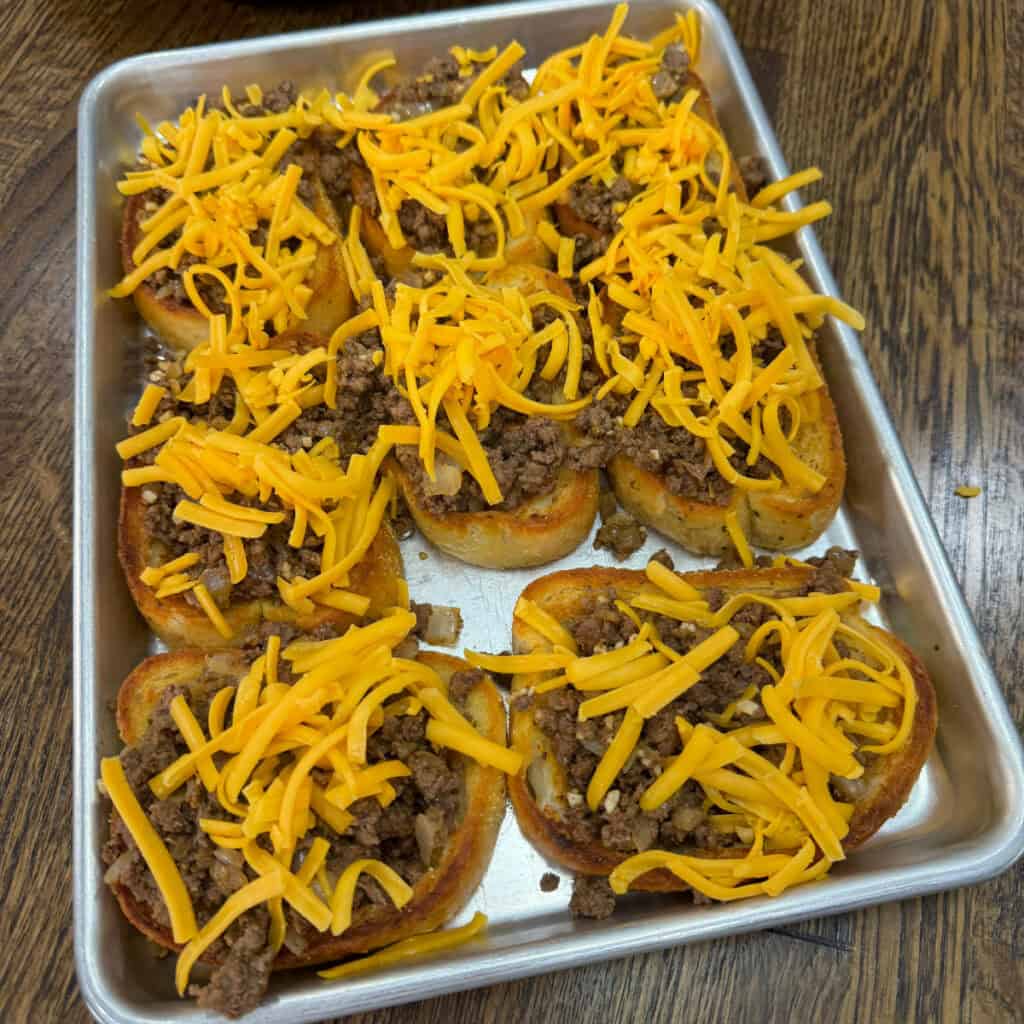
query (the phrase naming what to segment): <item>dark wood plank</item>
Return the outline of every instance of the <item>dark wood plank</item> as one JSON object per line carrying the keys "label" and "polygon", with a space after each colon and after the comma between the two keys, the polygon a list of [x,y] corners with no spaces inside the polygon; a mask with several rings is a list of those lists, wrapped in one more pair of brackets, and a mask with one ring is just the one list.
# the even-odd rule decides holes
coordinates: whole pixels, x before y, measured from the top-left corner
{"label": "dark wood plank", "polygon": [[[847,297],[868,316],[864,345],[1015,715],[1024,714],[1022,576],[1024,539],[1024,394],[1018,384],[1024,357],[1024,63],[1024,30],[1018,6],[1002,0],[883,0],[877,6],[803,0],[728,0],[724,5],[772,110],[790,165],[820,164],[836,211],[819,233]],[[234,6],[221,0],[175,4],[39,0],[0,6],[0,400],[0,562],[3,674],[0,678],[0,791],[4,792],[0,876],[0,917],[5,923],[5,955],[0,960],[0,1020],[87,1020],[73,975],[70,902],[70,453],[76,101],[85,81],[110,61],[150,50],[451,6],[442,2]],[[1020,868],[985,886],[749,936],[595,966],[352,1018],[359,1022],[526,1021],[564,1018],[675,1020],[682,1011],[717,1020],[789,1020],[796,1005],[807,1019],[989,1021],[1018,1019],[1024,987]],[[962,482],[982,485],[982,497],[966,502],[952,493]]]}

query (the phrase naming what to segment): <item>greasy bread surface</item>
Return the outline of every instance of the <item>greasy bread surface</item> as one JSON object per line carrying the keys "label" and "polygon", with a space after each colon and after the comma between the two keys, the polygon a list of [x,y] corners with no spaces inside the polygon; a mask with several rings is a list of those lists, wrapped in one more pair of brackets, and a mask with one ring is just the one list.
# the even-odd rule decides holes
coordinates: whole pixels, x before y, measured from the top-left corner
{"label": "greasy bread surface", "polygon": [[825,478],[825,485],[816,493],[801,492],[785,485],[776,491],[749,491],[732,486],[726,504],[712,504],[673,493],[659,476],[618,455],[607,468],[617,499],[630,514],[696,554],[721,555],[734,548],[726,527],[726,515],[733,510],[744,534],[751,543],[770,550],[794,550],[808,545],[820,536],[837,512],[845,488],[846,466],[841,434],[833,403],[825,386],[809,396],[819,408],[819,419],[801,424],[792,446],[799,459]]}
{"label": "greasy bread surface", "polygon": [[[505,808],[503,772],[463,756],[464,796],[458,827],[450,834],[442,858],[414,885],[411,899],[400,911],[388,903],[356,911],[352,925],[340,935],[320,934],[300,957],[283,946],[273,964],[274,971],[323,963],[370,951],[411,936],[433,931],[452,918],[474,892],[490,860]],[[137,744],[144,734],[152,712],[167,686],[195,686],[204,669],[240,679],[249,665],[239,652],[184,650],[148,658],[127,677],[117,696],[117,724],[122,739],[127,746]],[[472,723],[481,734],[495,743],[505,744],[506,722],[503,703],[494,685],[488,679],[470,691],[467,707]],[[162,947],[180,951],[168,928],[159,925],[121,884],[111,887],[125,915],[138,930]],[[454,673],[469,667],[459,659],[433,652],[421,652],[417,660],[436,671],[446,686]],[[204,953],[201,962],[218,962]]]}
{"label": "greasy bread surface", "polygon": [[[343,627],[357,620],[351,614],[319,605],[308,616],[294,611],[277,598],[232,602],[221,611],[233,634],[229,641],[224,638],[204,611],[187,601],[184,593],[157,600],[154,590],[141,581],[140,575],[150,563],[148,559],[151,543],[146,524],[146,508],[140,487],[123,487],[121,495],[118,531],[118,554],[129,590],[139,610],[158,637],[170,647],[220,648],[227,644],[243,645],[262,621],[286,622],[305,632],[311,632],[321,625],[330,623]],[[351,589],[370,598],[369,616],[377,616],[385,609],[397,605],[403,572],[401,555],[390,526],[385,522],[381,526],[368,551],[351,572]]]}
{"label": "greasy bread surface", "polygon": [[487,568],[506,569],[540,566],[570,553],[585,539],[594,521],[598,508],[599,484],[598,471],[577,472],[566,468],[561,471],[553,492],[533,498],[513,510],[491,510],[437,514],[427,508],[415,485],[396,460],[392,460],[391,466],[416,525],[425,537],[448,554],[470,564]]}
{"label": "greasy bread surface", "polygon": [[[509,782],[510,796],[521,829],[542,853],[578,874],[606,876],[629,857],[596,841],[586,844],[575,843],[560,819],[566,805],[567,782],[557,767],[550,742],[533,721],[533,708],[518,711],[513,701],[511,731],[513,746],[524,755],[524,770]],[[848,853],[861,845],[903,806],[929,753],[936,725],[936,696],[924,667],[909,648],[888,632],[868,625],[869,635],[899,654],[911,672],[918,699],[907,743],[892,754],[874,757],[862,777],[862,793],[856,801],[842,848]],[[647,583],[644,572],[595,568],[552,573],[531,583],[521,595],[564,624],[579,615],[587,600],[612,588],[621,599],[628,600]],[[701,591],[716,587],[727,596],[745,591],[777,596],[797,591],[810,575],[810,568],[791,567],[774,569],[685,573],[681,578]],[[648,891],[681,891],[690,887],[666,869],[659,868],[634,879],[629,888]],[[513,646],[516,653],[531,653],[553,649],[549,641],[517,618],[513,624]],[[535,685],[537,676],[518,675],[512,684],[514,693]],[[744,848],[735,846],[710,856],[742,857]]]}

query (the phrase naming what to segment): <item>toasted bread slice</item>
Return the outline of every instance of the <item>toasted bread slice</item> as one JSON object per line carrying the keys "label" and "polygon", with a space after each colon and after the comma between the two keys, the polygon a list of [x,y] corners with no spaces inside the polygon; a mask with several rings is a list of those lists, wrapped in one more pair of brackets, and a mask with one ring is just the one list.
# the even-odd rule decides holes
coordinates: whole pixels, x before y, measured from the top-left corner
{"label": "toasted bread slice", "polygon": [[[457,825],[437,863],[414,885],[411,900],[400,910],[388,904],[373,904],[356,911],[352,925],[338,937],[327,933],[315,936],[301,956],[282,946],[272,970],[290,969],[327,962],[377,949],[404,938],[435,930],[453,917],[473,894],[489,864],[505,809],[504,777],[500,771],[460,756],[464,774],[463,798]],[[203,673],[226,677],[226,683],[242,678],[249,665],[240,652],[183,650],[146,659],[125,679],[117,698],[117,723],[122,740],[128,747],[139,743],[164,690],[173,685],[196,688]],[[504,704],[489,678],[469,691],[467,713],[476,729],[488,739],[503,745],[507,736]],[[139,931],[164,948],[180,951],[168,928],[157,922],[123,885],[115,882],[111,887],[126,917]],[[422,652],[418,659],[438,673],[446,687],[454,673],[471,668],[459,659],[433,652]],[[218,962],[209,952],[200,959],[205,963]]]}
{"label": "toasted bread slice", "polygon": [[485,568],[506,569],[532,567],[546,564],[571,552],[587,537],[596,515],[599,493],[598,472],[576,472],[566,469],[561,471],[553,491],[533,499],[510,511],[492,510],[438,514],[427,508],[413,481],[397,462],[393,460],[390,464],[416,525],[426,538],[443,551],[462,561]]}
{"label": "toasted bread slice", "polygon": [[[395,459],[390,461],[390,469],[401,487],[408,507],[419,530],[441,550],[467,563],[487,568],[510,569],[543,565],[571,552],[586,538],[597,514],[600,476],[596,470],[578,471],[563,466],[551,491],[533,498],[511,510],[496,509],[473,512],[436,513],[428,508],[414,481]],[[515,288],[527,293],[545,290],[571,301],[571,295],[562,279],[541,267],[523,264],[503,269],[490,278],[492,284]],[[571,427],[565,425],[566,434],[571,438]]]}
{"label": "toasted bread slice", "polygon": [[[315,196],[312,210],[335,234],[335,241],[330,245],[320,247],[306,283],[312,291],[301,326],[307,331],[330,335],[336,327],[352,314],[353,300],[344,267],[342,252],[343,235],[335,210],[319,180],[314,179]],[[134,290],[133,297],[140,315],[165,343],[177,349],[189,350],[207,341],[209,336],[209,322],[189,301],[170,296],[160,296],[150,284],[143,282]],[[140,222],[144,219],[146,198],[143,194],[129,198],[124,207],[120,242],[123,271],[126,275],[135,269],[133,253],[141,237]]]}
{"label": "toasted bread slice", "polygon": [[[813,495],[785,485],[776,492],[744,491],[734,487],[721,505],[673,494],[660,477],[617,455],[607,468],[619,503],[634,517],[697,554],[723,555],[733,548],[725,523],[726,514],[733,509],[746,536],[753,544],[772,550],[791,550],[806,546],[818,538],[837,512],[845,486],[846,466],[837,417],[827,390],[824,386],[807,398],[819,414],[817,420],[803,423],[793,443],[794,454],[826,478],[823,488]],[[600,229],[582,219],[567,202],[556,203],[556,216],[563,234],[601,238]],[[699,76],[690,71],[687,88],[697,88],[699,95],[693,110],[725,139],[707,88]],[[732,188],[740,198],[746,200],[746,189],[735,158],[729,159]],[[717,152],[709,160],[709,168],[715,172],[722,170]]]}
{"label": "toasted bread slice", "polygon": [[[119,558],[133,599],[152,629],[169,648],[196,647],[205,649],[244,644],[263,620],[289,623],[305,633],[327,624],[346,626],[357,620],[353,615],[322,606],[305,615],[297,614],[277,597],[232,603],[222,612],[234,635],[229,641],[223,638],[203,611],[179,595],[157,601],[154,591],[140,580],[140,574],[150,563],[153,543],[146,526],[145,504],[142,498],[143,487],[122,488],[118,535]],[[350,589],[370,598],[369,617],[377,617],[385,609],[399,604],[403,573],[401,554],[391,528],[384,523],[363,559],[352,571]],[[276,336],[273,343],[276,348],[302,353],[327,344],[324,337],[308,330],[293,329]]]}
{"label": "toasted bread slice", "polygon": [[607,470],[619,503],[635,517],[697,554],[722,555],[733,548],[726,526],[726,515],[733,509],[748,541],[769,550],[792,550],[806,546],[818,538],[832,520],[841,502],[846,476],[845,456],[835,408],[824,386],[807,397],[818,407],[818,419],[802,423],[791,447],[799,459],[825,477],[824,486],[816,493],[802,492],[784,482],[778,491],[749,491],[733,486],[722,505],[673,494],[662,478],[620,455],[613,458]]}
{"label": "toasted bread slice", "polygon": [[[352,614],[321,606],[308,615],[298,614],[276,597],[230,603],[222,612],[233,633],[231,640],[225,640],[202,609],[194,606],[181,594],[157,600],[155,591],[141,581],[140,575],[149,564],[152,539],[147,529],[142,487],[122,488],[118,533],[118,554],[130,592],[139,610],[153,631],[170,648],[194,647],[207,649],[244,644],[263,621],[288,623],[306,633],[326,624],[345,626],[357,621]],[[390,527],[384,522],[364,557],[352,571],[350,589],[371,599],[368,616],[374,617],[399,603],[403,571],[400,551]]]}
{"label": "toasted bread slice", "polygon": [[[598,842],[578,843],[564,823],[568,785],[554,755],[550,740],[534,723],[534,707],[518,711],[513,700],[511,720],[512,745],[525,756],[523,772],[509,781],[510,797],[522,831],[545,856],[579,874],[606,876],[629,856]],[[929,676],[913,652],[892,634],[864,623],[857,615],[842,612],[843,620],[857,619],[877,642],[899,654],[912,673],[918,698],[910,735],[902,748],[891,754],[872,757],[859,783],[860,791],[842,848],[850,852],[864,843],[905,803],[930,750],[936,726],[936,698]],[[555,572],[532,582],[522,594],[563,624],[579,616],[589,600],[613,588],[620,599],[627,600],[647,584],[644,572],[601,568]],[[777,569],[685,573],[682,578],[702,592],[714,587],[729,595],[746,591],[781,596],[797,592],[812,570],[792,567]],[[682,891],[689,887],[666,869],[660,868],[638,878],[630,888],[647,891]],[[513,649],[520,654],[550,649],[550,642],[517,618],[513,624]],[[524,675],[514,678],[513,693],[535,685],[537,676]],[[744,848],[723,849],[720,856],[744,856]],[[680,851],[709,856],[706,850]]]}

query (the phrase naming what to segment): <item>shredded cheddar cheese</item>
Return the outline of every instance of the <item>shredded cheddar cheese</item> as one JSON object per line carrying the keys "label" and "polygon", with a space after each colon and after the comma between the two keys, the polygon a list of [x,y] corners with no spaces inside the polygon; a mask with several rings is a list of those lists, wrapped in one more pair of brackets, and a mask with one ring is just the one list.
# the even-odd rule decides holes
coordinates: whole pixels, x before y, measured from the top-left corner
{"label": "shredded cheddar cheese", "polygon": [[[585,695],[577,713],[581,722],[625,711],[590,779],[584,798],[590,813],[613,810],[620,796],[614,784],[627,765],[651,752],[640,744],[645,722],[702,680],[703,673],[724,659],[752,678],[761,676],[720,714],[704,714],[701,721],[675,716],[682,751],[664,763],[640,798],[641,810],[652,813],[670,801],[687,782],[701,787],[713,827],[736,834],[750,850],[736,859],[685,856],[653,849],[626,859],[611,875],[612,888],[623,893],[637,877],[656,868],[665,868],[711,899],[732,900],[766,893],[772,895],[822,876],[831,864],[844,858],[843,844],[855,805],[836,799],[829,783],[834,779],[858,780],[865,773],[857,752],[894,752],[908,739],[918,699],[910,671],[900,655],[852,614],[861,601],[878,600],[877,589],[852,583],[842,593],[771,597],[753,592],[733,594],[713,613],[699,584],[650,561],[646,573],[649,583],[617,604],[640,628],[626,644],[608,652],[580,655],[550,625],[551,613],[537,603],[520,598],[515,617],[528,628],[525,653],[493,657],[466,652],[469,659],[496,672],[516,672],[537,697],[570,685]],[[698,628],[691,646],[682,653],[663,644],[648,616],[653,611]],[[764,605],[764,618],[756,628],[729,624],[735,615],[752,603]],[[759,747],[785,751],[769,758]]]}
{"label": "shredded cheddar cheese", "polygon": [[[525,53],[518,43],[482,51],[452,48],[465,84],[449,104],[403,119],[377,104],[374,77],[396,63],[387,53],[368,60],[354,94],[303,96],[282,113],[241,116],[225,89],[219,111],[200,100],[177,120],[144,131],[141,169],[128,172],[118,187],[128,197],[162,188],[170,197],[141,221],[134,269],[112,292],[124,296],[158,268],[179,272],[193,307],[209,320],[209,338],[184,361],[188,379],[175,400],[200,405],[225,386],[234,391],[234,418],[221,432],[248,442],[234,450],[221,438],[207,446],[176,416],[122,441],[117,450],[126,460],[160,448],[154,465],[125,469],[124,485],[175,484],[187,494],[179,518],[220,532],[233,584],[248,572],[245,541],[259,539],[260,521],[215,503],[233,492],[282,502],[292,524],[290,543],[300,547],[310,528],[325,539],[317,584],[279,580],[281,600],[295,613],[345,604],[346,542],[364,536],[356,527],[375,493],[373,476],[391,445],[414,446],[428,479],[470,476],[492,507],[505,499],[480,438],[497,409],[564,422],[608,395],[627,403],[622,425],[632,428],[651,413],[700,439],[720,477],[740,491],[818,492],[826,480],[801,454],[798,434],[816,427],[822,383],[810,339],[828,315],[862,327],[860,316],[833,297],[814,295],[792,261],[765,244],[829,213],[821,201],[791,213],[778,205],[784,197],[822,177],[814,167],[745,198],[727,145],[694,87],[659,100],[651,84],[669,47],[681,46],[695,63],[700,49],[699,21],[691,12],[646,43],[623,34],[628,6],[618,5],[605,32],[543,61],[525,95],[506,77]],[[386,425],[358,472],[297,455],[285,467],[275,453],[277,441],[306,408],[338,409],[338,356],[351,339],[369,330],[380,337],[379,368],[409,405],[415,424]],[[304,171],[291,158],[307,138],[322,129],[338,133],[337,147],[351,153],[352,192],[375,200],[345,208],[344,227],[335,229],[298,197]],[[276,347],[275,336],[304,319],[311,294],[308,276],[321,248],[334,245],[360,309],[323,342],[302,353]],[[575,222],[570,190],[609,188],[621,178],[630,186],[613,205],[614,229]],[[420,252],[421,239],[406,236],[406,204],[416,204],[442,224],[447,244]],[[725,525],[744,565],[754,560],[735,509]],[[147,426],[161,397],[148,388],[135,413],[135,426]],[[163,596],[202,601],[188,577],[165,584]],[[198,285],[217,286],[223,311],[210,309]],[[544,273],[519,272],[522,263],[553,267]],[[255,477],[241,461],[261,461]]]}
{"label": "shredded cheddar cheese", "polygon": [[[247,342],[257,348],[266,347],[265,323],[279,332],[305,319],[312,290],[307,282],[321,248],[333,244],[337,233],[296,194],[304,169],[294,161],[281,170],[281,161],[324,120],[318,108],[326,101],[323,96],[312,102],[302,96],[283,113],[246,116],[239,114],[226,87],[222,97],[225,110],[207,109],[206,96],[184,111],[175,124],[167,122],[145,132],[141,150],[142,169],[128,171],[116,187],[127,198],[161,189],[168,197],[145,206],[137,222],[137,241],[131,254],[134,267],[109,293],[115,298],[130,295],[153,273],[164,268],[179,274],[193,308],[209,320],[214,316],[196,284],[202,277],[219,286],[231,315],[223,342]],[[202,351],[218,350],[214,328]],[[258,228],[265,229],[265,241],[253,241]],[[183,269],[186,256],[192,264]]]}
{"label": "shredded cheddar cheese", "polygon": [[[446,682],[427,664],[402,658],[395,650],[416,623],[414,614],[400,609],[370,627],[353,627],[337,640],[299,640],[283,648],[275,636],[238,685],[220,687],[210,702],[208,738],[183,694],[173,700],[169,711],[188,751],[149,783],[157,799],[167,799],[195,774],[219,805],[219,817],[203,817],[198,825],[216,846],[240,851],[252,875],[200,928],[176,865],[130,789],[118,757],[102,761],[104,787],[139,847],[168,908],[176,941],[184,945],[175,970],[178,992],[184,993],[192,966],[231,923],[252,907],[267,904],[271,920],[271,939],[276,945],[285,922],[281,905],[287,904],[319,932],[341,935],[359,920],[355,907],[356,886],[363,873],[373,877],[398,909],[406,905],[414,894],[409,882],[381,859],[358,859],[332,880],[324,869],[332,841],[319,834],[302,856],[299,843],[315,827],[343,836],[355,819],[343,809],[358,799],[374,799],[386,807],[397,795],[390,781],[412,773],[400,760],[367,763],[366,737],[381,727],[387,715],[426,711],[428,739],[461,752],[465,757],[515,775],[521,768],[522,756],[487,738],[448,701]],[[471,927],[400,945],[382,955],[385,959],[465,941],[480,930],[484,921],[476,920]],[[281,682],[282,666],[289,665],[295,683]],[[346,964],[339,976],[362,968]],[[257,841],[269,835],[269,850]]]}

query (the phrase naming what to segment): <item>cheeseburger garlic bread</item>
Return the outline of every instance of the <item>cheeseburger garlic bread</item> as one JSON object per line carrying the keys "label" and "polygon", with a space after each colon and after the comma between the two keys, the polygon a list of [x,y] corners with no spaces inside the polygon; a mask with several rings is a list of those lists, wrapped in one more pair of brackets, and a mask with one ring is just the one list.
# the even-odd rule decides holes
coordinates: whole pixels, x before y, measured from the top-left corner
{"label": "cheeseburger garlic bread", "polygon": [[[813,290],[774,242],[829,214],[827,202],[784,210],[784,197],[822,177],[816,167],[771,184],[757,160],[732,153],[700,75],[700,22],[692,11],[647,41],[625,35],[626,5],[617,6],[605,31],[559,53],[528,55],[516,41],[478,51],[456,45],[418,69],[377,57],[348,93],[270,83],[198,98],[175,120],[143,128],[138,162],[121,178],[123,278],[109,294],[132,299],[149,328],[145,383],[123,441],[118,552],[133,601],[170,653],[145,660],[122,685],[116,709],[124,751],[102,762],[103,787],[112,804],[105,880],[133,926],[177,955],[177,991],[233,1017],[257,1006],[273,971],[343,961],[320,974],[331,979],[472,939],[487,919],[437,933],[468,900],[486,869],[504,812],[505,774],[520,828],[546,856],[578,874],[573,911],[603,917],[626,890],[692,891],[696,899],[729,900],[781,891],[822,876],[899,810],[925,761],[936,723],[929,677],[907,647],[860,616],[878,590],[850,579],[853,561],[837,549],[806,563],[752,551],[798,549],[820,536],[839,506],[846,477],[842,441],[815,345],[828,315],[862,328],[857,312]],[[537,578],[515,604],[512,656],[466,652],[467,662],[418,649],[418,642],[453,644],[462,625],[458,610],[410,601],[396,538],[417,529],[439,549],[472,565],[499,570],[545,565],[575,550],[589,535],[600,506],[600,543],[626,556],[650,526],[694,553],[724,556],[745,569],[677,575],[662,554],[642,572],[584,569]],[[487,672],[514,676],[509,749],[505,706]]]}
{"label": "cheeseburger garlic bread", "polygon": [[[505,709],[490,679],[460,660],[431,652],[405,657],[414,615],[399,611],[369,627],[354,627],[335,639],[282,641],[276,634],[259,648],[214,652],[185,650],[146,659],[124,682],[117,700],[117,721],[125,749],[102,763],[102,783],[113,805],[105,854],[106,880],[131,923],[154,942],[177,952],[177,991],[197,994],[200,1004],[234,1017],[258,1005],[272,971],[326,963],[399,943],[381,955],[384,961],[472,938],[483,924],[428,936],[460,911],[487,867],[504,812],[504,773],[518,770],[519,757],[505,747]],[[342,977],[380,961],[372,956],[324,973]],[[206,984],[188,986],[197,964],[209,964]]]}
{"label": "cheeseburger garlic bread", "polygon": [[[327,622],[339,626],[407,602],[400,554],[386,516],[395,491],[391,480],[376,481],[376,470],[386,453],[381,447],[352,459],[363,442],[362,430],[345,428],[343,416],[314,400],[326,385],[327,342],[314,334],[290,331],[277,336],[274,349],[258,350],[264,361],[235,372],[242,380],[230,381],[223,367],[197,366],[201,349],[185,358],[163,349],[153,361],[149,384],[132,418],[132,434],[117,447],[125,462],[118,539],[120,558],[133,599],[156,634],[170,646],[216,647],[245,642],[264,621],[290,623],[308,632]],[[202,394],[182,397],[201,373],[209,374]],[[234,365],[255,361],[256,354],[240,354]],[[193,377],[182,385],[191,365]]]}
{"label": "cheeseburger garlic bread", "polygon": [[878,598],[873,588],[847,580],[850,557],[835,549],[820,564],[678,575],[654,560],[641,572],[600,569],[557,572],[529,584],[515,608],[513,656],[467,655],[473,664],[498,672],[514,672],[511,735],[524,768],[509,784],[519,826],[544,855],[579,875],[571,909],[583,916],[604,917],[626,890],[690,890],[698,899],[729,900],[778,892],[820,877],[874,834],[904,803],[928,754],[936,724],[935,694],[923,666],[899,640],[860,617],[860,603]]}
{"label": "cheeseburger garlic bread", "polygon": [[[144,133],[138,169],[128,172],[117,187],[126,200],[122,216],[121,255],[124,278],[111,294],[117,297],[131,295],[142,318],[167,344],[187,351],[208,342],[210,316],[231,312],[246,324],[249,341],[256,344],[268,326],[275,334],[301,322],[307,330],[329,333],[351,314],[352,300],[342,259],[342,233],[319,173],[319,153],[305,115],[306,102],[288,82],[264,95],[259,86],[249,86],[245,101],[235,106],[227,89],[217,98],[202,97],[173,124],[161,124],[155,132],[142,122]],[[254,135],[232,133],[232,122],[245,125]]]}
{"label": "cheeseburger garlic bread", "polygon": [[[788,192],[821,176],[813,169],[766,187],[729,149],[699,76],[699,24],[689,15],[647,43],[623,35],[624,4],[604,34],[542,60],[529,84],[522,73],[527,55],[518,42],[480,52],[458,47],[397,81],[390,57],[368,67],[351,95],[251,87],[240,106],[226,88],[215,104],[203,96],[175,123],[146,129],[139,166],[120,183],[132,206],[146,196],[146,216],[125,210],[132,263],[114,295],[168,294],[207,332],[191,349],[177,402],[201,407],[220,388],[239,415],[231,429],[270,443],[303,411],[333,421],[325,434],[339,444],[340,465],[381,441],[390,456],[377,466],[393,475],[418,527],[439,547],[473,564],[505,568],[544,564],[572,550],[587,534],[597,509],[597,470],[607,470],[623,508],[695,552],[721,554],[748,541],[785,550],[818,537],[841,499],[845,470],[836,418],[816,360],[814,334],[830,313],[860,326],[859,316],[835,299],[813,294],[793,262],[769,244],[830,212],[824,202],[790,213],[777,205]],[[280,338],[297,329],[323,336],[316,356],[280,356]],[[182,341],[151,315],[151,325],[172,346]],[[334,295],[328,316],[318,304]]]}

